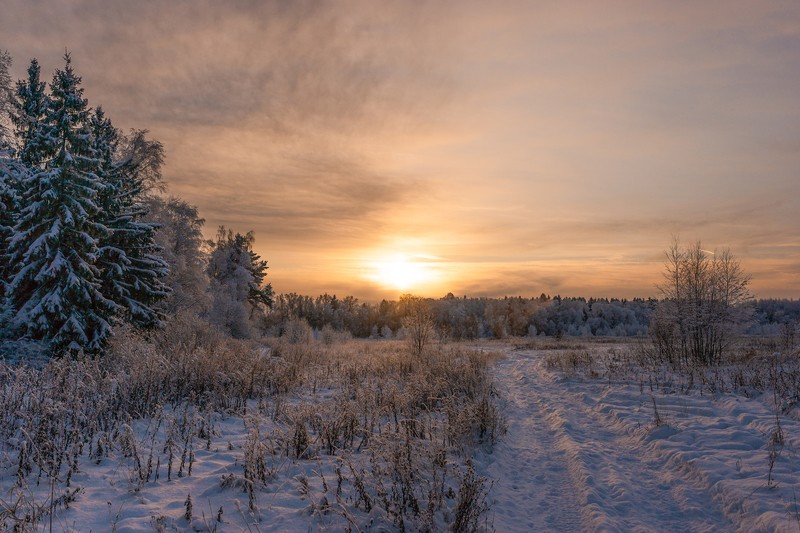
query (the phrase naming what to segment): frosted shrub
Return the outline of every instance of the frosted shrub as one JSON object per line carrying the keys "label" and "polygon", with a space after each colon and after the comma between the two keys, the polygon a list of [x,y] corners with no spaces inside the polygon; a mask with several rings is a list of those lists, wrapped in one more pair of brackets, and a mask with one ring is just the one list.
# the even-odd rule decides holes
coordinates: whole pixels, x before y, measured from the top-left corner
{"label": "frosted shrub", "polygon": [[307,321],[304,319],[292,318],[286,324],[283,334],[283,338],[290,344],[309,344],[313,338],[313,331]]}
{"label": "frosted shrub", "polygon": [[331,326],[326,324],[319,332],[319,340],[326,346],[331,346],[335,344],[349,341],[353,338],[352,334],[347,330],[338,331]]}
{"label": "frosted shrub", "polygon": [[422,298],[407,295],[401,298],[401,305],[406,307],[406,311],[402,323],[408,343],[412,353],[419,355],[434,338],[435,333],[432,310],[428,301]]}
{"label": "frosted shrub", "polygon": [[748,289],[750,278],[743,270],[739,261],[727,250],[709,253],[703,249],[699,241],[692,246],[682,247],[676,238],[666,253],[664,283],[658,287],[663,297],[657,308],[651,324],[651,336],[655,347],[662,358],[676,365],[695,363],[705,365],[719,364],[728,351],[733,347],[744,323],[750,319],[752,312],[749,304],[752,297]]}
{"label": "frosted shrub", "polygon": [[270,387],[269,358],[262,353],[257,346],[247,341],[231,339],[201,320],[186,316],[174,320],[166,329],[153,335],[153,341],[148,341],[133,334],[118,336],[104,361],[126,384],[119,389],[120,408],[131,411],[133,416],[145,416],[152,413],[161,402],[177,405],[193,397],[223,409],[241,410],[246,399],[257,397]]}
{"label": "frosted shrub", "polygon": [[486,479],[482,477],[476,476],[472,463],[468,460],[467,465],[467,469],[462,478],[459,490],[454,522],[452,527],[453,533],[469,532],[478,530],[481,517],[488,511]]}
{"label": "frosted shrub", "polygon": [[595,358],[589,350],[566,350],[548,354],[545,359],[545,364],[548,369],[559,371],[568,376],[573,376],[579,372],[594,373]]}
{"label": "frosted shrub", "polygon": [[336,340],[336,333],[334,329],[330,325],[326,324],[320,331],[319,337],[321,342],[327,346],[332,345]]}

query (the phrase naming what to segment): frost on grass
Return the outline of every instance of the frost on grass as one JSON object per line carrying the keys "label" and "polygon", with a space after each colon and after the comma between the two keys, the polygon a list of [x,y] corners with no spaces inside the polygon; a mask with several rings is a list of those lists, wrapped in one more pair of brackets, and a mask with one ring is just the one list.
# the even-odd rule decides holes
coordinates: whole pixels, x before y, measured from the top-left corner
{"label": "frost on grass", "polygon": [[234,341],[186,317],[171,322],[167,330],[146,341],[134,336],[118,336],[108,358],[57,359],[40,369],[10,364],[0,364],[0,520],[5,528],[34,529],[53,520],[57,529],[85,530],[170,528],[279,530],[386,528],[396,530],[488,529],[487,480],[476,474],[469,461],[475,450],[491,448],[503,432],[503,422],[496,406],[485,353],[441,346],[413,356],[404,343],[387,341],[274,343],[268,348],[244,341]]}

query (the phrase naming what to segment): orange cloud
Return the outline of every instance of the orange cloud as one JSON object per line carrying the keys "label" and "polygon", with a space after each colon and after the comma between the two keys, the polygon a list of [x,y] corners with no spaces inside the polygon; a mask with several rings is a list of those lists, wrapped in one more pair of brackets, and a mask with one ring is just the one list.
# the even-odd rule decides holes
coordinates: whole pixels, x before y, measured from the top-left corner
{"label": "orange cloud", "polygon": [[102,105],[119,127],[147,128],[166,145],[170,191],[199,206],[211,235],[218,224],[257,232],[256,250],[270,261],[272,283],[278,291],[347,293],[374,299],[397,292],[365,274],[376,253],[436,257],[437,280],[416,288],[434,296],[450,291],[484,295],[557,293],[628,297],[655,294],[662,252],[674,234],[715,247],[730,247],[752,273],[758,295],[800,297],[800,261],[796,237],[800,232],[800,36],[800,5],[743,1],[633,4],[626,2],[588,3],[343,1],[255,2],[180,1],[165,3],[69,0],[52,9],[39,2],[6,0],[0,25],[21,77],[29,57],[36,56],[47,70],[57,65],[64,45],[70,48],[91,104]]}

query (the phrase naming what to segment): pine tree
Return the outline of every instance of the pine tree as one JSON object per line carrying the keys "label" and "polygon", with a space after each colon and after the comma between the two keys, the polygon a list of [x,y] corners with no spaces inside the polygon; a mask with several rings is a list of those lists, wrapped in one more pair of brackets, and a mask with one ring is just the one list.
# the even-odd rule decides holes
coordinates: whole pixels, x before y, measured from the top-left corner
{"label": "pine tree", "polygon": [[14,112],[15,93],[10,74],[12,59],[8,51],[0,51],[0,324],[4,323],[4,294],[11,275],[11,263],[8,255],[8,242],[17,219],[19,210],[19,185],[25,174],[25,168],[18,160],[13,157],[12,142],[12,119]]}
{"label": "pine tree", "polygon": [[[12,62],[11,55],[6,51],[0,50],[0,152],[11,149],[11,130],[10,125],[13,112],[14,92],[11,80],[10,69]],[[7,157],[6,153],[1,157]]]}
{"label": "pine tree", "polygon": [[255,239],[252,231],[242,235],[220,227],[218,233],[217,241],[213,245],[208,267],[213,300],[210,316],[211,321],[223,327],[235,337],[247,337],[249,328],[247,322],[257,312],[266,306],[271,307],[273,303],[273,292],[270,284],[263,285],[268,263],[251,249]]}
{"label": "pine tree", "polygon": [[20,185],[26,175],[26,167],[10,156],[10,150],[0,148],[0,299],[1,301],[12,272],[10,257],[8,257],[8,243],[10,239],[19,214],[20,204],[19,191]]}
{"label": "pine tree", "polygon": [[[73,72],[70,56],[65,54],[65,69],[56,71],[50,87],[51,93],[40,129],[17,128],[23,135],[23,147],[19,156],[35,169],[23,185],[22,208],[9,245],[11,263],[16,269],[7,290],[7,304],[14,312],[9,325],[18,336],[48,340],[55,352],[95,351],[101,348],[111,331],[109,320],[117,308],[100,293],[100,273],[96,266],[98,239],[107,237],[108,231],[98,220],[99,209],[96,200],[103,186],[97,173],[100,162],[93,148],[87,106],[80,83],[82,79]],[[20,85],[20,108],[25,109],[26,102],[38,101],[38,65],[32,62],[27,86],[35,91],[25,92]],[[26,112],[30,117],[36,113],[29,108]],[[24,137],[34,130],[36,135]]]}
{"label": "pine tree", "polygon": [[108,235],[100,240],[97,266],[101,270],[103,296],[116,303],[125,319],[140,327],[148,327],[160,324],[161,316],[152,306],[169,293],[169,289],[161,280],[168,274],[168,265],[159,255],[161,250],[155,243],[154,237],[157,225],[142,221],[148,210],[142,203],[143,175],[141,162],[135,159],[136,154],[126,154],[123,160],[115,163],[114,158],[118,148],[119,134],[99,107],[91,117],[93,147],[99,162],[99,173],[105,185],[99,196],[102,222],[109,231]]}
{"label": "pine tree", "polygon": [[53,155],[56,148],[56,140],[48,137],[53,131],[45,123],[45,116],[50,105],[49,98],[45,91],[45,83],[40,81],[40,68],[38,62],[34,57],[30,63],[27,80],[18,82],[16,94],[17,100],[15,105],[16,109],[12,119],[16,128],[16,133],[19,145],[17,156],[26,165],[30,167],[39,168],[44,160]]}

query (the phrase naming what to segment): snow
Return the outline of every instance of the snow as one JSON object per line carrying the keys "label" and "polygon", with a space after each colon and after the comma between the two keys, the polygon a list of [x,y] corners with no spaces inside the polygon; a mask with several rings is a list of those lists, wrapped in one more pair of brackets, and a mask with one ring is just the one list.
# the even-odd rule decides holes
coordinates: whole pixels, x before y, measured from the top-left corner
{"label": "snow", "polygon": [[[799,413],[779,417],[786,443],[775,465],[773,485],[768,484],[768,439],[775,426],[775,411],[769,405],[769,395],[751,399],[731,394],[701,395],[698,390],[682,393],[642,390],[639,383],[614,383],[573,377],[568,379],[545,368],[543,351],[530,350],[511,353],[496,366],[496,375],[508,402],[509,434],[492,456],[487,456],[485,473],[495,481],[491,500],[497,531],[546,530],[604,531],[800,531],[800,505],[794,499],[800,488],[800,463],[797,456],[800,437]],[[654,400],[661,423],[655,424]]]}
{"label": "snow", "polygon": [[[610,380],[578,373],[567,376],[545,364],[555,351],[529,347],[517,349],[508,344],[482,344],[480,349],[496,351],[500,357],[491,369],[500,408],[506,420],[507,432],[495,446],[474,448],[475,471],[492,481],[488,497],[491,512],[480,528],[499,531],[800,531],[800,510],[794,496],[800,492],[800,418],[796,410],[777,415],[785,439],[768,483],[769,441],[777,426],[771,393],[752,397],[731,393],[710,394],[697,388],[681,392],[640,382]],[[100,462],[82,455],[79,472],[73,476],[71,490],[80,487],[74,502],[54,515],[54,530],[59,531],[270,531],[342,530],[355,523],[354,530],[393,529],[378,513],[356,509],[355,501],[336,499],[337,469],[371,468],[363,453],[317,454],[306,460],[273,455],[265,465],[270,481],[255,491],[253,503],[249,501],[242,469],[256,427],[262,444],[279,441],[279,424],[273,417],[276,406],[251,404],[245,416],[173,410],[167,406],[157,428],[154,418],[131,422],[130,430],[141,457],[146,457],[155,436],[178,430],[181,418],[209,421],[214,433],[206,441],[193,440],[192,474],[177,475],[180,458],[176,457],[170,481],[166,477],[166,466],[162,462],[159,480],[138,483],[132,459],[116,447]],[[13,475],[2,474],[0,499],[10,501]],[[335,390],[319,390],[313,395],[321,404],[337,398]],[[385,447],[398,446],[396,435],[372,438]],[[44,500],[51,487],[44,482],[31,490]],[[192,520],[185,519],[187,494],[192,496]],[[440,517],[433,522],[434,531],[445,527]],[[319,412],[338,408],[328,402]],[[10,472],[12,466],[0,461],[0,467]]]}

